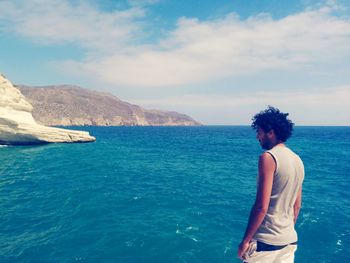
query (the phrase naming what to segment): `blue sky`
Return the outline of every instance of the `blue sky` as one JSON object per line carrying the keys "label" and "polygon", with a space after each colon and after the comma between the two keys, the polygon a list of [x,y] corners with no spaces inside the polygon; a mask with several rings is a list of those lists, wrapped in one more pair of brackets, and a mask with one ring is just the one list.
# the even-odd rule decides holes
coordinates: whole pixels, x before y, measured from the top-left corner
{"label": "blue sky", "polygon": [[272,104],[289,113],[298,125],[350,125],[350,2],[343,0],[328,0],[324,1],[304,0],[285,1],[269,0],[219,0],[215,1],[155,0],[104,1],[52,0],[0,0],[0,71],[16,84],[40,85],[72,84],[92,89],[110,92],[121,99],[149,108],[179,111],[190,115],[204,124],[249,124],[252,114]]}

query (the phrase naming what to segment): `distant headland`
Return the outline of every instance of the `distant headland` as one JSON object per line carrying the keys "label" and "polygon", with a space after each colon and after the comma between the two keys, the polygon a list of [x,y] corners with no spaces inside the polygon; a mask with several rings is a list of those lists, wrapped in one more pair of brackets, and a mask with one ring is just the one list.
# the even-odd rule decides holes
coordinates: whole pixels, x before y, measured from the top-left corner
{"label": "distant headland", "polygon": [[171,111],[149,110],[129,103],[121,100],[112,94],[90,90],[76,86],[65,85],[53,86],[34,87],[19,85],[17,87],[26,98],[33,105],[33,116],[35,120],[44,125],[57,126],[148,126],[192,126],[201,124],[187,115]]}

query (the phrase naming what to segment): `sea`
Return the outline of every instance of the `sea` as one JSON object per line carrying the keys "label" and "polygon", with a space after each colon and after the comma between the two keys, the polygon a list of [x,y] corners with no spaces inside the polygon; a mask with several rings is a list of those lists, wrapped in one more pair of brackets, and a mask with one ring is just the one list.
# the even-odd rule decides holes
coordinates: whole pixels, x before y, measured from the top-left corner
{"label": "sea", "polygon": [[[197,126],[193,127],[70,127],[74,129],[88,131],[97,139],[95,143],[72,144],[50,144],[38,146],[0,147],[0,262],[114,262],[129,263],[186,262],[229,263],[240,262],[236,255],[238,245],[245,231],[250,209],[255,199],[258,158],[262,151],[253,131],[249,126]],[[307,263],[350,262],[350,127],[315,127],[297,126],[287,145],[303,158],[306,173],[304,182],[302,207],[296,226],[299,240],[295,262]]]}

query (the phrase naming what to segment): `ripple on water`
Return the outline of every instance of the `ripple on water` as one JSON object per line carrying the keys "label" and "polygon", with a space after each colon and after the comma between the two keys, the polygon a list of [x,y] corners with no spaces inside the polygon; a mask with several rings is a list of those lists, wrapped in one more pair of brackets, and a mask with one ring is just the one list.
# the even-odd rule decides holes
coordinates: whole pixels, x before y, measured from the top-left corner
{"label": "ripple on water", "polygon": [[[235,258],[236,249],[245,229],[256,186],[256,168],[258,156],[261,152],[249,127],[151,127],[85,127],[99,139],[93,144],[50,145],[41,147],[1,147],[0,158],[0,261],[11,262],[33,262],[37,261],[66,262],[78,261],[87,262],[165,262],[215,262],[240,262]],[[296,257],[296,262],[350,262],[349,224],[350,204],[347,200],[349,180],[348,175],[349,165],[340,162],[349,159],[349,144],[341,143],[350,139],[348,130],[339,134],[336,130],[299,128],[290,143],[305,160],[306,174],[303,204],[297,224],[300,245]],[[328,164],[329,156],[333,156],[332,164]],[[343,145],[339,152],[336,145]]]}

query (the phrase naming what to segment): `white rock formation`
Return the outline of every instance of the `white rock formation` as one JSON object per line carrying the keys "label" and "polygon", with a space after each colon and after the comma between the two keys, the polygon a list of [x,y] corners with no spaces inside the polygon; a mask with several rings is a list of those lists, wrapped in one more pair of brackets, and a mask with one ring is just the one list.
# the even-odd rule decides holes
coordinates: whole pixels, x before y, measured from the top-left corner
{"label": "white rock formation", "polygon": [[94,137],[90,136],[88,132],[82,131],[76,131],[44,126],[36,123],[32,115],[32,106],[25,98],[18,89],[14,87],[10,81],[5,78],[1,73],[0,76],[0,144],[13,145],[19,145],[34,144],[54,142],[88,142],[95,141]]}

